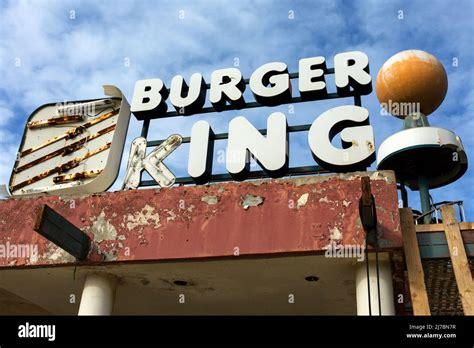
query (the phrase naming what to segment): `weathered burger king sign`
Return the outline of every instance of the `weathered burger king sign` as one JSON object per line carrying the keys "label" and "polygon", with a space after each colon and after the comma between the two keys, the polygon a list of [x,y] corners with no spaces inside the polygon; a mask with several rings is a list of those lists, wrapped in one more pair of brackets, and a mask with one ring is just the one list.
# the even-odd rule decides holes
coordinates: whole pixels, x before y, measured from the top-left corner
{"label": "weathered burger king sign", "polygon": [[[300,59],[298,73],[289,74],[286,62],[271,62],[258,67],[247,81],[236,67],[212,71],[208,85],[201,73],[195,73],[187,80],[179,74],[172,79],[169,88],[158,78],[136,81],[131,108],[118,88],[109,85],[105,92],[113,98],[64,104],[49,104],[41,107],[29,117],[10,182],[11,194],[34,194],[40,192],[97,192],[105,190],[113,183],[118,173],[121,154],[125,141],[130,112],[144,122],[165,117],[186,117],[203,113],[224,111],[351,96],[359,99],[359,105],[345,105],[332,108],[317,116],[308,128],[288,127],[286,115],[280,112],[273,112],[267,115],[267,130],[259,130],[246,119],[242,109],[229,123],[227,134],[216,136],[207,120],[196,120],[188,139],[176,133],[161,141],[148,155],[146,150],[151,144],[144,136],[133,141],[123,188],[135,188],[140,185],[141,175],[146,170],[159,186],[172,186],[177,178],[164,164],[163,160],[185,141],[190,143],[187,171],[196,184],[209,181],[212,170],[214,140],[227,139],[226,156],[226,169],[233,179],[242,180],[249,174],[250,157],[254,158],[268,177],[286,176],[288,168],[288,132],[296,130],[308,130],[308,145],[317,164],[330,171],[345,172],[365,168],[373,162],[375,153],[373,131],[369,123],[369,111],[360,106],[360,96],[372,92],[368,58],[363,52],[353,51],[335,55],[332,68],[327,67],[325,58],[320,56]],[[334,73],[335,92],[328,91],[326,76]],[[243,99],[246,87],[252,92],[254,100],[249,102]],[[340,132],[341,147],[334,146],[331,141]],[[204,107],[207,99],[212,106]],[[95,106],[93,112],[85,106]],[[177,111],[168,111],[170,105]]]}
{"label": "weathered burger king sign", "polygon": [[[177,75],[172,80],[169,90],[161,79],[150,79],[137,81],[132,102],[131,110],[138,119],[165,117],[169,101],[179,115],[191,115],[202,111],[207,96],[215,111],[222,111],[229,105],[237,109],[247,104],[244,98],[246,84],[240,71],[236,67],[213,71],[208,89],[203,76],[199,73],[193,74],[187,84],[183,76]],[[315,119],[308,133],[308,144],[317,162],[326,168],[336,171],[348,171],[359,168],[364,168],[373,161],[374,147],[372,127],[368,125],[368,111],[364,108],[352,105],[331,108]],[[253,156],[262,168],[272,176],[283,176],[288,165],[288,137],[286,116],[279,111],[268,115],[266,136],[262,135],[244,116],[237,116],[229,123],[226,169],[237,180],[245,178],[249,168],[249,155]],[[250,77],[248,85],[257,103],[263,106],[273,106],[292,102],[292,85],[287,65],[282,62],[272,62],[257,68]],[[335,84],[340,97],[353,93],[366,94],[371,92],[371,77],[368,70],[368,57],[362,52],[338,53],[334,58]],[[188,169],[188,174],[198,182],[206,182],[211,172],[210,147],[212,150],[213,131],[209,122],[200,120],[194,125],[191,136]],[[328,95],[325,77],[327,70],[325,57],[312,57],[299,60],[298,87],[300,98],[307,101],[321,99]],[[332,137],[340,131],[344,148],[336,148],[331,143]]]}

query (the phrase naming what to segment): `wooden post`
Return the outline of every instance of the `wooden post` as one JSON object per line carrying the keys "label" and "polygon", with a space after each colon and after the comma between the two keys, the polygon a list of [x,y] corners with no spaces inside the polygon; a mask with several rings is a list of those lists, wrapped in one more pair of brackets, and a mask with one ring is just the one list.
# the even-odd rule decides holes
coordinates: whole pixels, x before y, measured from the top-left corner
{"label": "wooden post", "polygon": [[409,283],[414,315],[431,315],[426,288],[423,269],[416,234],[415,223],[414,225],[412,210],[409,208],[399,209],[400,213],[404,248],[405,256],[407,267]]}
{"label": "wooden post", "polygon": [[474,288],[472,276],[464,246],[463,241],[453,205],[443,205],[441,209],[442,218],[452,264],[460,297],[465,315],[474,315]]}

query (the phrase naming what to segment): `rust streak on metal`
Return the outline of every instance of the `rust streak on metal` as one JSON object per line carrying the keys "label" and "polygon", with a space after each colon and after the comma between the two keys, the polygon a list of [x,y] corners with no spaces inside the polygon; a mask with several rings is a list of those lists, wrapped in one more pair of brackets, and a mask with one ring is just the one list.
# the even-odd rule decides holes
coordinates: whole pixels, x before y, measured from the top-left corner
{"label": "rust streak on metal", "polygon": [[361,201],[362,199],[362,205],[366,206],[370,206],[372,203],[372,199],[370,183],[370,178],[367,176],[365,176],[361,178],[362,192]]}
{"label": "rust streak on metal", "polygon": [[33,228],[35,231],[39,229],[40,228],[44,213],[44,212],[46,205],[44,204],[42,204],[35,209],[36,217],[35,222]]}
{"label": "rust streak on metal", "polygon": [[78,158],[73,159],[63,164],[44,172],[37,175],[31,178],[13,186],[11,191],[15,191],[24,187],[32,184],[54,174],[58,173],[62,173],[78,166],[82,161],[110,148],[111,143],[107,143],[107,144],[87,153],[83,156]]}
{"label": "rust streak on metal", "polygon": [[88,142],[108,133],[112,131],[116,128],[116,125],[114,124],[97,132],[97,133],[91,135],[87,137],[83,138],[76,142],[59,149],[34,160],[15,169],[15,173],[19,173],[32,167],[38,164],[60,155],[64,156],[76,151],[82,147],[82,146]]}
{"label": "rust streak on metal", "polygon": [[63,116],[50,118],[50,119],[34,121],[28,122],[27,126],[30,129],[44,128],[45,127],[57,125],[62,125],[66,124],[79,122],[83,120],[83,116],[81,115],[70,115],[68,116]]}
{"label": "rust streak on metal", "polygon": [[44,143],[36,147],[24,150],[20,153],[20,157],[23,157],[41,149],[52,144],[65,139],[71,139],[84,132],[88,128],[89,128],[118,114],[119,110],[117,109],[98,117],[93,120],[86,123],[82,125],[72,128],[62,135],[54,137],[48,140]]}
{"label": "rust streak on metal", "polygon": [[97,176],[103,171],[101,170],[90,170],[88,171],[80,172],[71,174],[61,175],[54,177],[53,180],[54,183],[62,183],[74,181],[81,179],[83,179],[92,178]]}

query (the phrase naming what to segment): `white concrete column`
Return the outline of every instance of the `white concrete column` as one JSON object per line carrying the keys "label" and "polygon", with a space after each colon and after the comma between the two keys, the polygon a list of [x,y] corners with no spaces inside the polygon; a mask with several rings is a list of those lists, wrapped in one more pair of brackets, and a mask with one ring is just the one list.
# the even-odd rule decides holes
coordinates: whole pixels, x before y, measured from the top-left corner
{"label": "white concrete column", "polygon": [[[379,277],[380,289],[381,309],[382,315],[395,315],[394,299],[392,281],[392,274],[389,256],[387,253],[379,253]],[[368,293],[367,270],[366,260],[357,263],[356,280],[357,315],[369,315],[369,302]],[[371,308],[372,315],[379,315],[378,295],[376,266],[375,259],[375,254],[371,253],[369,256],[369,269]]]}
{"label": "white concrete column", "polygon": [[111,315],[112,313],[115,298],[115,294],[117,283],[117,278],[113,276],[104,274],[89,274],[86,279],[83,290],[78,315]]}

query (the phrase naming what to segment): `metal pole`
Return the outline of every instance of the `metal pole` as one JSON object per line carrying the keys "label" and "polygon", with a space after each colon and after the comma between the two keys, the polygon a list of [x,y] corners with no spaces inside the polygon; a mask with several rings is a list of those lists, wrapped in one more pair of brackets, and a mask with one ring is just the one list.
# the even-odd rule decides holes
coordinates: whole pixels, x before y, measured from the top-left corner
{"label": "metal pole", "polygon": [[404,180],[400,180],[400,187],[401,197],[403,204],[403,208],[409,207],[408,206],[408,196],[407,191],[406,189]]}
{"label": "metal pole", "polygon": [[145,119],[143,123],[141,133],[141,137],[147,138],[148,136],[149,127],[150,123],[150,119]]}
{"label": "metal pole", "polygon": [[[430,196],[429,193],[428,179],[425,177],[419,177],[418,182],[420,196],[420,200],[422,209],[422,214],[423,214],[431,210]],[[427,214],[429,215],[424,216],[423,221],[424,219],[424,224],[430,224],[431,220],[431,214]]]}
{"label": "metal pole", "polygon": [[115,293],[117,284],[117,280],[114,276],[98,274],[89,274],[86,279],[83,291],[78,315],[111,315],[112,313],[115,297]]}
{"label": "metal pole", "polygon": [[462,201],[458,203],[458,205],[460,212],[461,222],[467,221],[466,220],[465,213],[463,205],[463,202]]}
{"label": "metal pole", "polygon": [[[394,299],[392,279],[392,273],[390,261],[386,254],[380,254],[379,263],[379,278],[377,282],[377,268],[375,260],[372,253],[368,258],[370,273],[368,277],[365,262],[357,262],[356,269],[356,289],[357,315],[361,316],[369,315],[369,306],[371,309],[371,315],[395,315]],[[368,293],[370,290],[370,305],[368,298]],[[381,307],[381,313],[379,310],[379,300]]]}

